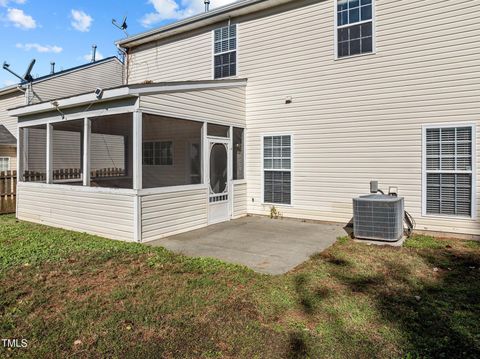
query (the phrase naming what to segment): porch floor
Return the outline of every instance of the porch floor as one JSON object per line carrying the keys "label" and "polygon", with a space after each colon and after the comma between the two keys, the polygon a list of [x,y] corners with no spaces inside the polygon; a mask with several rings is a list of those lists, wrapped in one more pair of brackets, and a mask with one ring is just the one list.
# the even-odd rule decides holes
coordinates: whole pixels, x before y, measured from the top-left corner
{"label": "porch floor", "polygon": [[258,272],[275,275],[286,273],[306,260],[311,256],[324,250],[335,242],[337,237],[347,235],[340,224],[332,224],[305,222],[299,220],[285,219],[273,220],[267,217],[252,216],[213,225],[208,227],[148,243],[149,245],[162,246],[175,252],[198,257],[212,257],[233,263],[245,265]]}

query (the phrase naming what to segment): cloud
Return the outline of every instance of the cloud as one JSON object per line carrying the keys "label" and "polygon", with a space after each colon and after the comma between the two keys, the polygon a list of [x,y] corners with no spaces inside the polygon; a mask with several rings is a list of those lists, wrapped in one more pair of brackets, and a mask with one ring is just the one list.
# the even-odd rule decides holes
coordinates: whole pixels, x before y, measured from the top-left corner
{"label": "cloud", "polygon": [[71,9],[71,14],[72,19],[71,23],[72,27],[79,31],[84,32],[88,32],[90,29],[93,19],[91,16],[80,10]]}
{"label": "cloud", "polygon": [[33,49],[40,53],[59,53],[63,51],[63,48],[55,45],[54,46],[48,45],[41,45],[37,43],[28,43],[24,44],[18,43],[16,45],[17,48],[22,49],[26,51],[29,51]]}
{"label": "cloud", "polygon": [[0,6],[5,7],[10,3],[23,4],[27,3],[26,2],[26,0],[0,0]]}
{"label": "cloud", "polygon": [[[204,11],[204,5],[203,1],[197,0],[147,0],[154,7],[155,11],[144,15],[140,21],[144,27],[150,27],[155,24],[165,20],[176,20],[195,15]],[[233,2],[237,0],[211,0],[210,8],[213,8],[225,5]]]}
{"label": "cloud", "polygon": [[22,10],[14,8],[10,8],[8,9],[7,10],[7,20],[12,23],[16,27],[23,29],[33,29],[37,27],[36,21],[34,20],[32,16],[24,14],[23,10]]}
{"label": "cloud", "polygon": [[[90,62],[93,54],[89,53],[82,56],[82,59],[86,61],[86,62]],[[103,54],[101,54],[101,52],[97,50],[96,53],[96,61],[101,60],[104,58]]]}

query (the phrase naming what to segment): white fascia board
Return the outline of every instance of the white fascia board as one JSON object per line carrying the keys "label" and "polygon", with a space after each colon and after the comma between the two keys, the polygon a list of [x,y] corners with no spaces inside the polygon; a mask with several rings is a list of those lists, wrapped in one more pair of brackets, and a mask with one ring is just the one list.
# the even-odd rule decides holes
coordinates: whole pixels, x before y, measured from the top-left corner
{"label": "white fascia board", "polygon": [[[222,80],[205,82],[179,83],[164,83],[157,86],[133,87],[133,88],[126,86],[109,90],[105,90],[101,99],[97,99],[94,93],[79,95],[63,99],[46,102],[12,109],[8,111],[9,115],[15,117],[25,116],[54,110],[58,108],[62,109],[79,106],[96,102],[100,103],[127,97],[137,97],[140,95],[144,95],[160,93],[188,91],[238,87],[244,87],[248,84],[246,79],[238,80]],[[53,103],[57,104],[54,107]]]}
{"label": "white fascia board", "polygon": [[[58,100],[54,100],[34,105],[31,105],[8,110],[9,115],[15,117],[30,115],[43,112],[51,111],[57,108],[61,109],[78,106],[85,104],[96,102],[100,103],[103,102],[129,96],[129,89],[125,87],[109,90],[105,90],[101,99],[97,99],[94,93],[90,93]],[[52,105],[56,102],[56,106]]]}

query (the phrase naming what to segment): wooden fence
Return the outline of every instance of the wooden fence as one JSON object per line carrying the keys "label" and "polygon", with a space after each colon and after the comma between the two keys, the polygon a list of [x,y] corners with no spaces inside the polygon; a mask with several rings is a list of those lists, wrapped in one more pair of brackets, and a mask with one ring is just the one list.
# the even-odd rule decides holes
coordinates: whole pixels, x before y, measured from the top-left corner
{"label": "wooden fence", "polygon": [[[0,174],[0,214],[15,213],[16,209],[16,197],[17,175],[17,171],[2,171]],[[81,169],[61,169],[53,171],[53,180],[70,180],[81,179]],[[103,169],[95,170],[91,172],[92,178],[97,178],[118,177],[125,176],[125,170],[116,168],[105,168]],[[38,182],[45,181],[46,177],[45,173],[30,171],[25,171],[23,180],[26,182]]]}
{"label": "wooden fence", "polygon": [[[75,168],[69,169],[61,169],[53,171],[53,180],[67,180],[82,179],[82,174],[81,169]],[[91,171],[91,177],[94,178],[117,177],[125,176],[125,170],[118,168],[105,168]],[[40,182],[46,180],[46,174],[34,171],[24,171],[24,182]]]}
{"label": "wooden fence", "polygon": [[2,171],[0,174],[0,214],[15,213],[16,207],[16,186],[17,180],[16,171]]}

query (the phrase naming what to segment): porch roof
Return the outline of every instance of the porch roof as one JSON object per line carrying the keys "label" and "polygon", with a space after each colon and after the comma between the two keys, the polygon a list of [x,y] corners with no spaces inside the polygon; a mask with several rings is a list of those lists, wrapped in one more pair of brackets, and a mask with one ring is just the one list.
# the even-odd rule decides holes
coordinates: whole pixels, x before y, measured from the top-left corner
{"label": "porch roof", "polygon": [[98,106],[102,104],[118,100],[156,94],[202,90],[207,90],[222,89],[238,87],[245,87],[247,83],[247,79],[231,79],[227,80],[186,81],[178,82],[165,82],[142,84],[135,84],[125,85],[108,89],[104,89],[99,97],[94,92],[90,92],[77,95],[39,103],[30,105],[26,105],[7,110],[9,115],[15,117],[20,117],[39,114],[68,109],[78,108],[84,105],[94,105]]}

